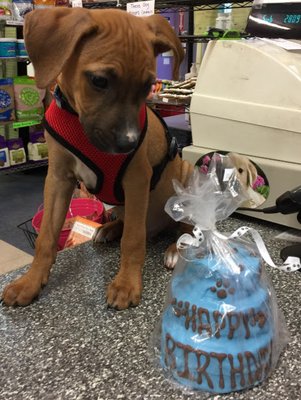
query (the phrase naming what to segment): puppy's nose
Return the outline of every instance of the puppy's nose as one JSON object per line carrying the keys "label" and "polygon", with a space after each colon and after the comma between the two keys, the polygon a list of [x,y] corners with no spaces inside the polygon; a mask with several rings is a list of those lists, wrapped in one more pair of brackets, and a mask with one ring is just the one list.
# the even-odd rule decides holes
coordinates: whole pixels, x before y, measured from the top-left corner
{"label": "puppy's nose", "polygon": [[116,143],[117,146],[120,152],[124,152],[125,153],[129,152],[133,150],[137,147],[138,143],[139,136],[138,133],[133,130],[131,130],[125,135],[118,136]]}

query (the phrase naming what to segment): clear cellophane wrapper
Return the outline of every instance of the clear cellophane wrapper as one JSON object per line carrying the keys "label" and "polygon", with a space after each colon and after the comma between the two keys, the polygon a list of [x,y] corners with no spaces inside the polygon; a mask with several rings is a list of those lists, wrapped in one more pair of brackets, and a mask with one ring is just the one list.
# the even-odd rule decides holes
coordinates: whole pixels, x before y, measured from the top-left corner
{"label": "clear cellophane wrapper", "polygon": [[259,384],[267,379],[276,366],[280,354],[288,340],[288,334],[283,316],[278,308],[275,294],[256,245],[245,238],[227,238],[216,230],[216,223],[222,221],[231,215],[247,197],[237,177],[237,172],[227,156],[215,154],[206,175],[196,169],[185,189],[177,182],[173,183],[177,194],[166,202],[166,212],[174,219],[194,226],[192,234],[184,234],[178,240],[177,245],[179,257],[168,287],[166,301],[160,319],[152,336],[152,348],[156,363],[163,369],[167,379],[186,390],[195,390],[214,393],[226,393],[247,389]]}

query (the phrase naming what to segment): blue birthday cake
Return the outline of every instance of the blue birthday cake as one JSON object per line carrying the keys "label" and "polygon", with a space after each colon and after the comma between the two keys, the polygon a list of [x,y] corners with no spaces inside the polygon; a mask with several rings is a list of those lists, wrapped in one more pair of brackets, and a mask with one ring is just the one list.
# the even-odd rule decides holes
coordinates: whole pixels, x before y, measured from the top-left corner
{"label": "blue birthday cake", "polygon": [[216,393],[223,393],[242,390],[257,385],[267,377],[272,367],[272,355],[274,328],[269,292],[263,277],[261,259],[251,249],[241,245],[232,245],[227,263],[223,263],[222,258],[212,254],[186,263],[185,267],[179,274],[175,274],[169,288],[169,300],[162,317],[161,334],[161,362],[173,379],[189,388]]}

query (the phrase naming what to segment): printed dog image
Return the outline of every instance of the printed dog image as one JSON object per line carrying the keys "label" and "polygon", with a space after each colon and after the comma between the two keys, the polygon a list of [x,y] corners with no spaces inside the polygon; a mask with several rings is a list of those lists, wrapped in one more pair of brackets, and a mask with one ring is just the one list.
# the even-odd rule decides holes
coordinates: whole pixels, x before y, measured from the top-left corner
{"label": "printed dog image", "polygon": [[[179,157],[176,143],[169,135],[165,125],[152,110],[144,105],[156,76],[156,56],[160,53],[172,50],[174,55],[174,79],[177,75],[184,56],[182,45],[167,20],[163,16],[136,17],[121,10],[89,10],[81,8],[58,8],[34,10],[26,15],[24,29],[26,48],[35,71],[36,84],[41,90],[56,85],[55,96],[45,115],[45,135],[49,151],[49,163],[44,192],[44,213],[33,262],[27,273],[5,287],[2,297],[6,305],[28,305],[38,296],[43,285],[47,283],[51,268],[56,259],[58,240],[77,180],[83,182],[89,191],[106,203],[118,206],[118,219],[105,224],[98,234],[97,241],[107,241],[121,238],[121,251],[119,272],[107,288],[107,301],[110,306],[120,309],[139,304],[142,292],[142,270],[145,258],[147,237],[155,234],[166,228],[172,221],[164,211],[164,206],[168,198],[173,195],[172,178],[185,184],[193,168],[190,164]],[[167,249],[165,260],[166,265],[172,268],[177,258],[174,244]]]}
{"label": "printed dog image", "polygon": [[197,161],[195,165],[198,167],[201,173],[208,174],[209,166],[212,156],[216,153],[220,154],[223,156],[227,156],[230,168],[235,168],[236,174],[246,193],[248,199],[241,204],[241,207],[252,208],[256,208],[265,202],[269,195],[269,183],[264,173],[261,168],[244,155],[232,152],[217,150],[216,152],[212,152],[202,155]]}
{"label": "printed dog image", "polygon": [[227,154],[227,155],[236,169],[237,171],[237,175],[249,198],[249,199],[242,203],[242,207],[255,208],[259,206],[265,202],[266,198],[261,194],[257,192],[252,188],[258,176],[257,170],[255,166],[246,156],[236,153],[231,152]]}

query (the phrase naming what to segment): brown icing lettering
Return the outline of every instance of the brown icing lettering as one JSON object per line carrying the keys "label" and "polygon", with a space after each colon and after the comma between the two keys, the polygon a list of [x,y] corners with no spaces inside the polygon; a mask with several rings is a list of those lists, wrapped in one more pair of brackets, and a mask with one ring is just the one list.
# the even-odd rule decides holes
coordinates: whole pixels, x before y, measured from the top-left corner
{"label": "brown icing lettering", "polygon": [[[177,371],[178,376],[187,379],[192,380],[196,380],[198,384],[203,384],[203,376],[205,377],[208,385],[213,390],[213,383],[206,370],[210,362],[210,357],[209,353],[204,352],[200,350],[194,350],[191,346],[185,345],[179,342],[176,342],[177,347],[183,351],[184,359],[184,371]],[[196,372],[197,372],[197,379],[190,373],[188,361],[190,352],[196,356],[197,364]],[[201,363],[201,359],[202,355],[205,359],[203,366]]]}
{"label": "brown icing lettering", "polygon": [[263,365],[263,371],[264,377],[267,377],[268,376],[271,369],[272,363],[272,356],[273,340],[271,340],[268,346],[269,347],[261,348],[259,352],[261,362]]}
{"label": "brown icing lettering", "polygon": [[[268,376],[270,372],[272,364],[272,345],[273,341],[271,340],[269,344],[265,347],[260,349],[258,352],[257,357],[251,352],[245,352],[245,357],[247,361],[248,371],[248,378],[249,384],[253,384],[257,382],[262,380]],[[253,369],[252,367],[251,363],[253,365]],[[254,372],[252,376],[252,371]],[[255,373],[254,371],[255,366]]]}
{"label": "brown icing lettering", "polygon": [[267,319],[265,314],[261,311],[259,311],[256,315],[256,319],[260,328],[263,328],[265,324],[266,320]]}
{"label": "brown icing lettering", "polygon": [[[235,330],[236,330],[239,328],[240,324],[240,313],[239,313],[229,312],[231,313],[227,313],[229,328],[228,339],[232,339],[234,335]],[[234,323],[233,321],[234,319]]]}
{"label": "brown icing lettering", "polygon": [[179,342],[177,342],[177,347],[183,350],[184,366],[184,370],[182,371],[177,371],[178,376],[193,381],[194,379],[193,375],[190,374],[189,367],[189,362],[188,364],[189,358],[189,353],[194,349],[189,346],[183,344]]}
{"label": "brown icing lettering", "polygon": [[[192,329],[194,333],[196,330],[196,316],[197,308],[194,304],[192,307],[192,314],[191,318],[192,324]],[[189,320],[188,323],[188,328],[187,325],[187,316],[186,318],[185,325],[186,329],[189,329]]]}
{"label": "brown icing lettering", "polygon": [[171,369],[175,369],[176,367],[176,360],[174,354],[173,354],[176,348],[176,342],[175,342],[170,334],[166,334],[165,341],[165,358],[164,360],[166,365],[170,367]]}
{"label": "brown icing lettering", "polygon": [[255,326],[258,322],[258,326],[261,328],[263,328],[267,319],[266,315],[261,311],[255,312],[254,308],[252,308],[249,310],[250,322],[251,326]]}
{"label": "brown icing lettering", "polygon": [[[198,374],[197,381],[198,384],[202,384],[203,380],[202,375],[204,375],[207,381],[208,386],[212,389],[214,388],[213,383],[206,370],[210,363],[210,354],[203,351],[199,350],[197,352],[196,350],[197,362],[197,366],[198,364],[197,370],[196,368]],[[201,366],[201,356],[203,356],[205,357],[205,361],[204,365]]]}
{"label": "brown icing lettering", "polygon": [[[214,319],[215,323],[215,336],[216,338],[220,338],[221,334],[220,335],[220,330],[225,328],[226,324],[226,321],[223,314],[222,314],[218,311],[214,311],[213,314]],[[219,322],[219,320],[221,317],[221,322]]]}
{"label": "brown icing lettering", "polygon": [[[250,308],[247,313],[237,312],[229,312],[222,313],[216,310],[211,313],[208,309],[192,305],[188,302],[178,301],[174,298],[171,302],[175,316],[179,318],[184,317],[184,325],[187,330],[191,329],[194,332],[201,334],[205,331],[210,335],[214,334],[217,339],[221,337],[221,330],[223,330],[228,339],[233,339],[236,330],[244,329],[245,333],[245,339],[250,338],[251,334],[250,326],[253,327],[257,325],[261,329],[265,326],[267,319],[266,314],[262,311],[258,311],[256,312],[254,308]],[[225,330],[227,326],[229,330]],[[214,333],[212,331],[214,328]]]}
{"label": "brown icing lettering", "polygon": [[244,387],[245,385],[244,368],[243,361],[243,357],[242,353],[238,353],[237,356],[239,363],[239,367],[234,367],[233,356],[234,355],[228,354],[228,359],[230,363],[230,368],[231,368],[230,372],[231,376],[231,388],[234,389],[236,388],[236,374],[239,374],[240,376],[240,386]]}
{"label": "brown icing lettering", "polygon": [[[198,316],[199,320],[198,331],[199,334],[202,334],[202,331],[205,330],[207,331],[208,335],[212,335],[211,323],[210,322],[210,317],[208,309],[202,308],[198,308]],[[205,319],[205,321],[202,320]]]}
{"label": "brown icing lettering", "polygon": [[[249,351],[245,351],[245,357],[247,362],[248,372],[248,383],[252,386],[255,382],[260,380],[262,375],[262,367],[260,359],[257,359],[253,353]],[[253,364],[253,369],[252,367]]]}
{"label": "brown icing lettering", "polygon": [[[252,385],[264,379],[270,373],[272,358],[272,350],[273,342],[271,341],[267,346],[260,349],[255,354],[249,351],[235,355],[222,353],[208,352],[188,346],[173,339],[168,332],[165,337],[165,365],[174,371],[180,377],[197,383],[201,385],[205,381],[210,389],[214,389],[214,384],[207,369],[210,365],[211,360],[216,359],[218,363],[219,376],[218,385],[220,389],[224,389],[226,382],[225,380],[228,379],[232,389],[243,388],[246,386]],[[191,370],[191,365],[195,365],[195,362],[192,361],[194,357],[197,365]],[[230,366],[230,376],[228,376],[228,369]],[[184,370],[179,370],[180,365]]]}
{"label": "brown icing lettering", "polygon": [[242,314],[242,319],[244,327],[246,332],[245,337],[245,339],[248,339],[250,337],[250,333],[249,324],[248,325],[249,320],[248,315],[242,313],[241,316]]}
{"label": "brown icing lettering", "polygon": [[185,301],[183,309],[183,302],[181,301],[177,303],[177,301],[176,301],[172,303],[176,317],[181,317],[181,316],[185,317],[185,328],[188,330],[190,327],[190,322],[191,324],[191,328],[194,333],[196,330],[196,313],[197,309],[196,305],[192,305],[191,310],[191,316],[190,313],[190,303]]}
{"label": "brown icing lettering", "polygon": [[217,359],[219,364],[219,386],[222,390],[225,386],[224,383],[223,366],[222,364],[224,360],[225,359],[227,358],[227,354],[221,353],[216,353],[212,352],[211,351],[210,356]]}

